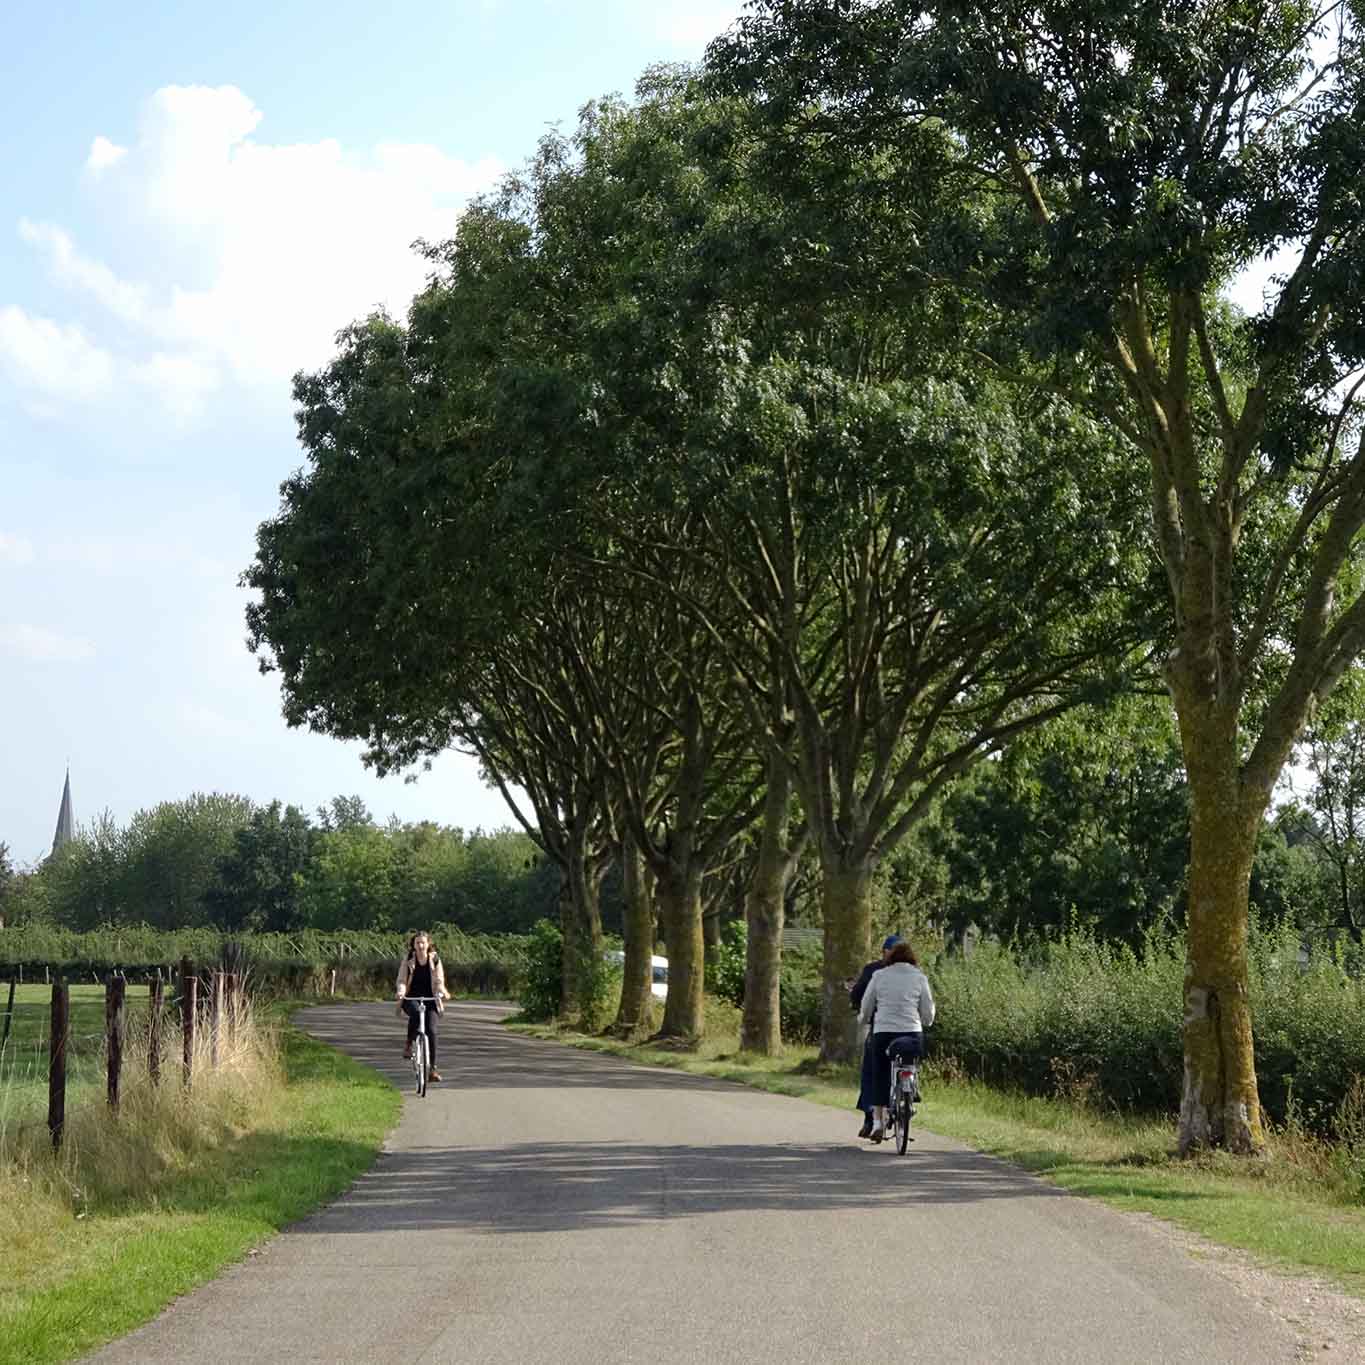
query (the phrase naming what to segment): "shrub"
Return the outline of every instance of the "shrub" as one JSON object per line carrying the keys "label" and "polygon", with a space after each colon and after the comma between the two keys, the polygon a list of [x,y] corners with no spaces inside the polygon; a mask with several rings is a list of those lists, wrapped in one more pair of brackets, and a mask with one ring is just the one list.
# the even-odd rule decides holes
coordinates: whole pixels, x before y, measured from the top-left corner
{"label": "shrub", "polygon": [[785,1042],[808,1044],[820,1041],[823,996],[820,981],[783,970],[780,991],[780,1008],[782,1035]]}
{"label": "shrub", "polygon": [[713,960],[707,964],[707,991],[737,1007],[742,1007],[745,987],[747,939],[747,924],[742,920],[734,920],[726,927]]}
{"label": "shrub", "polygon": [[554,1019],[562,1008],[562,970],[563,940],[559,927],[547,919],[541,919],[535,924],[529,937],[524,981],[520,995],[521,1010],[527,1019],[537,1021]]}
{"label": "shrub", "polygon": [[[1139,950],[1102,944],[1081,933],[1025,949],[982,942],[970,957],[942,956],[928,968],[941,1013],[933,1031],[932,1055],[974,1078],[1039,1094],[1085,1095],[1090,1101],[1132,1110],[1170,1112],[1179,1106],[1183,1069],[1181,1025],[1184,965],[1184,941],[1175,937],[1151,939]],[[1365,988],[1343,960],[1323,953],[1302,964],[1299,934],[1291,926],[1252,931],[1250,988],[1260,1095],[1266,1117],[1283,1125],[1294,1111],[1296,1122],[1320,1136],[1332,1136],[1358,1076],[1365,1075]]]}

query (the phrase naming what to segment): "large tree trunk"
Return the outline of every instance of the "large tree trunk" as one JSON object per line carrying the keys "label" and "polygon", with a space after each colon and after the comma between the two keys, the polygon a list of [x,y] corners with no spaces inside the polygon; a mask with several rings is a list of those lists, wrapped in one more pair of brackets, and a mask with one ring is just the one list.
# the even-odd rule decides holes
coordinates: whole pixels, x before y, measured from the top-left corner
{"label": "large tree trunk", "polygon": [[566,1018],[576,1018],[585,1030],[594,1031],[605,1023],[600,1017],[603,1004],[595,987],[601,980],[602,930],[598,895],[602,871],[590,868],[585,847],[571,846],[562,889],[563,976],[564,986],[563,1013]]}
{"label": "large tree trunk", "polygon": [[704,957],[707,965],[713,965],[718,957],[721,944],[721,918],[723,907],[723,892],[719,892],[708,905],[704,903],[703,916],[703,937]]}
{"label": "large tree trunk", "polygon": [[782,869],[765,868],[761,858],[746,897],[746,920],[747,934],[744,995],[740,1045],[742,1051],[772,1056],[782,1051],[780,997],[781,939],[784,921],[784,877]]}
{"label": "large tree trunk", "polygon": [[1226,763],[1224,772],[1190,769],[1191,825],[1183,1036],[1185,1065],[1178,1143],[1181,1154],[1212,1146],[1243,1154],[1257,1150],[1264,1142],[1254,1058],[1248,967],[1248,915],[1251,866],[1264,804],[1241,794],[1236,767]]}
{"label": "large tree trunk", "polygon": [[654,906],[649,877],[642,854],[632,838],[627,834],[622,847],[624,904],[623,925],[624,955],[622,991],[615,1027],[623,1035],[633,1035],[647,1028],[651,1020],[650,1012],[654,931]]}
{"label": "large tree trunk", "polygon": [[780,993],[781,939],[784,924],[786,893],[797,858],[788,845],[791,780],[785,763],[779,758],[769,763],[764,817],[755,868],[745,898],[746,936],[745,980],[740,1050],[766,1055],[777,1055],[782,1049]]}
{"label": "large tree trunk", "polygon": [[659,874],[657,887],[668,953],[668,992],[663,1023],[658,1036],[696,1042],[704,1032],[704,952],[699,874],[671,866]]}
{"label": "large tree trunk", "polygon": [[560,1016],[567,1019],[576,1013],[579,986],[577,974],[577,955],[570,949],[577,937],[576,912],[573,902],[568,867],[562,862],[559,866],[559,885],[558,896],[561,943],[561,985]]}
{"label": "large tree trunk", "polygon": [[858,976],[870,953],[872,864],[868,860],[848,861],[832,858],[822,860],[822,894],[824,917],[824,951],[821,1052],[820,1059],[826,1062],[845,1063],[853,1061],[860,1051],[856,1018],[849,1005],[847,981]]}

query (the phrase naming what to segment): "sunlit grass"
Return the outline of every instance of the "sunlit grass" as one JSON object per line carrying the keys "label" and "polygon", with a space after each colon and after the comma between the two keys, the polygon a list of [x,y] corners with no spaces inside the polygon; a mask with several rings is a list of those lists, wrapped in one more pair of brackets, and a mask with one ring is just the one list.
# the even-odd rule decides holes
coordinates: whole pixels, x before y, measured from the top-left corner
{"label": "sunlit grass", "polygon": [[[74,1110],[60,1157],[52,1157],[45,1130],[11,1135],[0,1161],[0,1361],[46,1362],[70,1359],[154,1316],[169,1300],[201,1283],[276,1231],[335,1196],[369,1165],[401,1105],[401,1097],[380,1075],[285,1026],[281,1009],[266,1021],[244,1019],[231,1050],[223,1043],[218,1069],[209,1070],[206,1055],[197,1058],[195,1082],[188,1095],[170,1067],[161,1087],[136,1086],[127,1091],[116,1121],[101,1103]],[[133,1048],[130,1065],[146,1062]]]}

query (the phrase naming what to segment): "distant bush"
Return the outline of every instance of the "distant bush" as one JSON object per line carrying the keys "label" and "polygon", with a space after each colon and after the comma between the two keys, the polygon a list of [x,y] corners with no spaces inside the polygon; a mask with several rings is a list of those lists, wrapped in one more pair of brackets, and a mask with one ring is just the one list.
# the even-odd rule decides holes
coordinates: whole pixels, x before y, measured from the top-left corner
{"label": "distant bush", "polygon": [[[817,1041],[820,1035],[822,1006],[820,950],[793,949],[784,952],[780,973],[780,1016],[783,1039],[788,1042],[805,1043]],[[747,926],[743,920],[735,920],[727,926],[718,951],[707,970],[707,985],[709,993],[741,1009],[744,1001]]]}
{"label": "distant bush", "polygon": [[[288,993],[309,994],[330,988],[332,970],[337,970],[337,988],[349,994],[389,993],[408,936],[394,932],[347,931],[331,933],[307,930],[294,934],[226,934],[203,928],[172,931],[156,930],[144,925],[77,931],[35,925],[0,931],[0,974],[41,975],[44,967],[70,976],[99,975],[115,969],[134,971],[175,968],[183,957],[190,957],[201,967],[220,961],[230,945],[239,945],[248,973],[261,985]],[[516,995],[526,968],[529,941],[526,935],[468,934],[452,925],[436,924],[430,930],[445,965],[447,984],[455,993]]]}
{"label": "distant bush", "polygon": [[[1178,938],[1152,940],[1141,951],[1100,944],[1082,934],[1024,950],[982,942],[969,957],[941,956],[928,967],[940,1014],[932,1033],[932,1056],[951,1059],[970,1076],[1040,1094],[1061,1094],[1125,1109],[1170,1112],[1179,1106],[1183,1071],[1181,1024],[1185,946]],[[1318,1132],[1329,1134],[1357,1076],[1365,1076],[1365,983],[1329,954],[1317,955],[1301,966],[1298,931],[1287,929],[1252,933],[1250,982],[1261,1102],[1271,1121],[1284,1124],[1293,1104],[1297,1119]]]}
{"label": "distant bush", "polygon": [[[563,988],[563,939],[559,927],[547,918],[536,922],[528,939],[519,997],[524,1017],[530,1020],[543,1021],[558,1017],[564,1011]],[[574,1022],[587,1032],[596,1032],[606,1027],[619,1002],[621,981],[621,968],[601,955],[588,955],[580,965],[580,978],[585,984],[579,1017]]]}
{"label": "distant bush", "polygon": [[744,920],[738,919],[730,922],[725,928],[715,955],[706,965],[706,988],[708,992],[742,1008],[745,985],[747,926]]}
{"label": "distant bush", "polygon": [[536,1022],[555,1018],[560,1012],[563,996],[563,975],[562,966],[563,942],[560,930],[553,922],[543,918],[534,925],[529,938],[524,977],[519,999],[525,1017]]}

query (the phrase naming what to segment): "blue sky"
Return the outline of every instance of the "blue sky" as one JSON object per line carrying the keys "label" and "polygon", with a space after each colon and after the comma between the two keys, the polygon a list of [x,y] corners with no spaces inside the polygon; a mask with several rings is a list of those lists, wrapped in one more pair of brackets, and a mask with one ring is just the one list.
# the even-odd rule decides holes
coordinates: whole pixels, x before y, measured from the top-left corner
{"label": "blue sky", "polygon": [[337,793],[361,793],[376,814],[491,828],[510,818],[468,760],[449,756],[414,784],[372,778],[354,747],[284,727],[274,680],[260,677],[243,643],[241,571],[252,557],[255,526],[275,509],[278,483],[297,465],[288,375],[325,361],[336,329],[380,302],[400,311],[423,275],[407,244],[416,236],[449,236],[464,201],[528,156],[547,125],[570,122],[583,101],[630,87],[650,62],[694,59],[742,7],[738,0],[456,0],[443,5],[307,0],[229,5],[89,2],[5,7],[0,42],[11,58],[0,94],[0,117],[12,133],[0,148],[0,838],[22,864],[47,852],[68,758],[79,821],[107,808],[120,820],[160,800],[216,789],[315,807]]}

